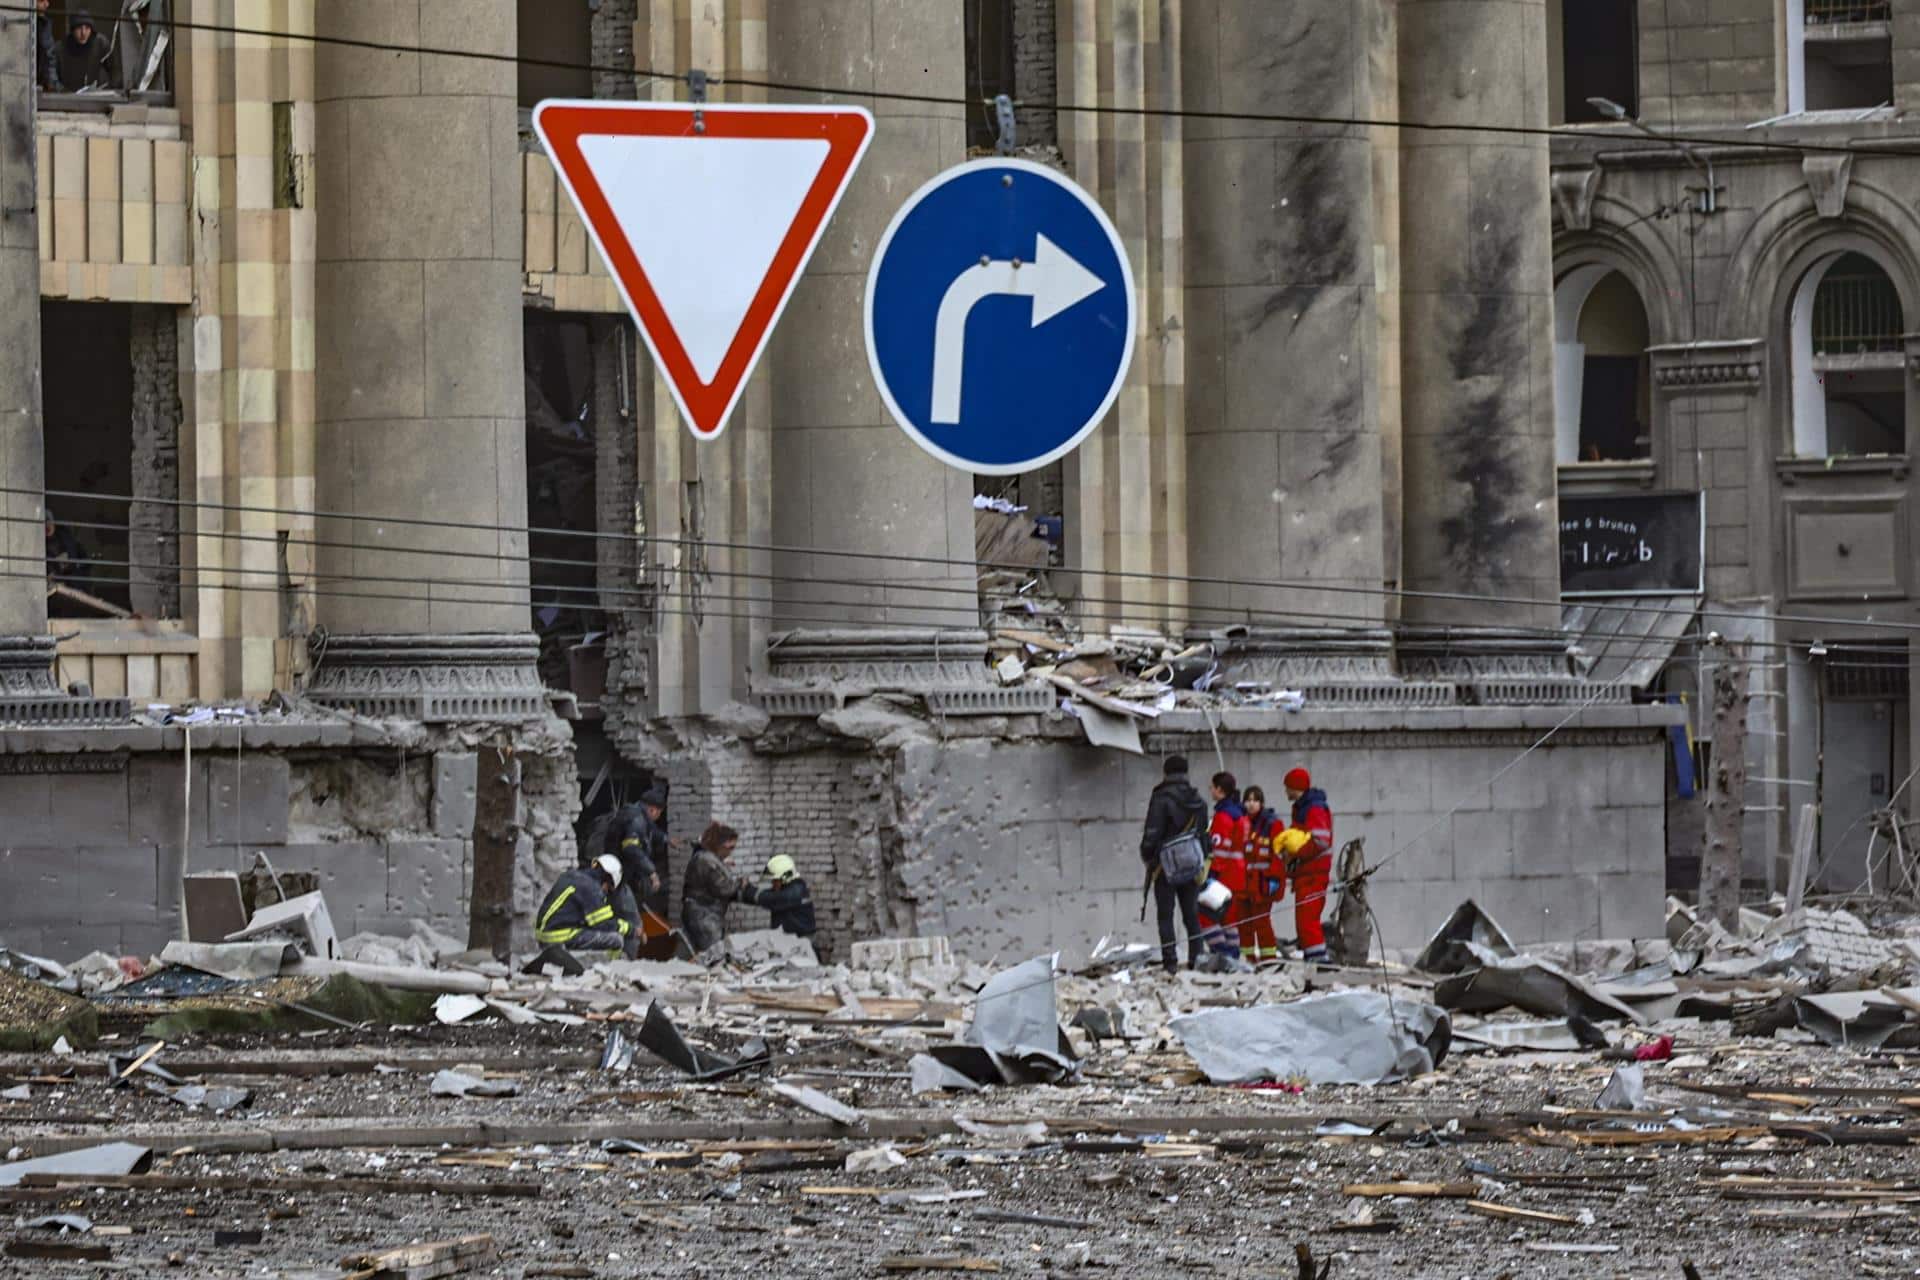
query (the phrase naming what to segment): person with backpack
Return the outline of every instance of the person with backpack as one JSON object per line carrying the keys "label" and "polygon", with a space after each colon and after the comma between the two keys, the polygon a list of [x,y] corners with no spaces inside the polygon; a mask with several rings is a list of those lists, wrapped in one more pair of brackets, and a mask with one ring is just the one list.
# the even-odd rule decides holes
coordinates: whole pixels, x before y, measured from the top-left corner
{"label": "person with backpack", "polygon": [[1198,916],[1197,897],[1208,867],[1209,807],[1188,779],[1188,759],[1177,755],[1165,760],[1163,780],[1153,788],[1139,848],[1155,903],[1163,966],[1169,974],[1178,970],[1173,916],[1177,904],[1186,936],[1190,966],[1196,966],[1204,953],[1204,939]]}

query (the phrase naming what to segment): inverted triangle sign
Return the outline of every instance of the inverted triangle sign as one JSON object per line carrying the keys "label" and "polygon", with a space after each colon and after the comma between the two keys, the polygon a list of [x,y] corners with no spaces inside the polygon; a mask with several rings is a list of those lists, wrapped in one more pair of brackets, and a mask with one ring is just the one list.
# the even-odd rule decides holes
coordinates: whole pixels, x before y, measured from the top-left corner
{"label": "inverted triangle sign", "polygon": [[548,100],[536,107],[533,125],[695,436],[707,440],[721,433],[873,135],[873,117],[860,107],[653,103]]}

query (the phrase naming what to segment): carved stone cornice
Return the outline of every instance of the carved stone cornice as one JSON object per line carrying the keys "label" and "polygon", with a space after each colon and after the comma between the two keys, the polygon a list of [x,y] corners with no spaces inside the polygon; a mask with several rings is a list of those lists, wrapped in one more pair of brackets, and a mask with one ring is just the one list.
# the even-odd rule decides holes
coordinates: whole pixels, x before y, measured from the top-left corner
{"label": "carved stone cornice", "polygon": [[38,726],[123,724],[130,719],[130,704],[127,698],[72,697],[61,688],[52,673],[58,646],[51,635],[0,636],[0,723]]}
{"label": "carved stone cornice", "polygon": [[128,757],[125,751],[103,752],[29,752],[0,753],[0,776],[35,775],[109,774],[126,772]]}
{"label": "carved stone cornice", "polygon": [[1664,393],[1676,395],[1731,392],[1748,393],[1759,390],[1765,374],[1766,350],[1764,339],[1660,345],[1648,349],[1654,383]]}
{"label": "carved stone cornice", "polygon": [[547,715],[546,693],[537,669],[538,641],[532,634],[473,635],[329,635],[322,644],[306,694],[313,701],[370,716],[412,719],[424,722],[519,721]]}
{"label": "carved stone cornice", "polygon": [[[1478,729],[1453,727],[1428,729],[1357,729],[1353,731],[1253,732],[1231,730],[1223,726],[1218,732],[1236,750],[1306,752],[1314,750],[1464,748],[1523,749],[1539,741],[1538,729]],[[1624,726],[1601,728],[1565,728],[1552,735],[1555,748],[1616,745],[1643,741],[1667,734],[1665,726]],[[1211,750],[1212,736],[1205,732],[1151,731],[1143,734],[1143,746],[1150,755],[1203,754]]]}

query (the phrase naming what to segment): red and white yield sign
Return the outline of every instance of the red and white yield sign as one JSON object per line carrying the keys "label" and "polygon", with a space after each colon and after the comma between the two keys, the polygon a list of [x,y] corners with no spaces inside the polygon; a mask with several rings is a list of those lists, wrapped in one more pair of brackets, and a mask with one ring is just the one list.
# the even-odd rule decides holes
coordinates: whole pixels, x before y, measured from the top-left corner
{"label": "red and white yield sign", "polygon": [[533,124],[696,438],[712,439],[721,432],[873,135],[873,117],[860,107],[654,103],[548,100],[536,107]]}

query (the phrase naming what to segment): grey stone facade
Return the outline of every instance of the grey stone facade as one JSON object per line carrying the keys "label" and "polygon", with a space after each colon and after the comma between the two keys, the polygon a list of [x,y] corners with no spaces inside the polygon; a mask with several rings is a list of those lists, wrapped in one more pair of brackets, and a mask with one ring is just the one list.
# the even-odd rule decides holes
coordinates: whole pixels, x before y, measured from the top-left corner
{"label": "grey stone facade", "polygon": [[[1802,803],[1823,800],[1824,885],[1844,892],[1862,886],[1869,827],[1857,814],[1884,804],[1911,767],[1912,659],[1915,511],[1909,460],[1916,413],[1912,330],[1920,301],[1920,160],[1876,148],[1909,131],[1908,116],[1920,102],[1920,12],[1895,3],[1890,20],[1786,29],[1772,0],[1639,6],[1641,119],[1657,133],[1675,130],[1692,142],[1693,156],[1622,125],[1588,125],[1553,140],[1554,271],[1560,294],[1600,271],[1624,275],[1645,312],[1650,418],[1645,459],[1584,464],[1562,453],[1558,484],[1563,495],[1700,489],[1705,495],[1707,613],[1701,627],[1752,642],[1746,877],[1755,884],[1783,884],[1794,818]],[[1883,336],[1860,335],[1860,354],[1819,355],[1809,369],[1796,318],[1826,268],[1848,253],[1862,256],[1889,280],[1904,318]],[[1879,110],[1818,111],[1819,45],[1838,39],[1890,65],[1893,105]],[[1849,384],[1888,389],[1898,407],[1888,444],[1862,452],[1810,432],[1808,401],[1847,397]],[[1887,734],[1850,798],[1840,761],[1860,735]],[[1705,671],[1670,671],[1670,688],[1688,693],[1708,687]],[[1893,709],[1885,729],[1847,719],[1869,704]],[[1890,653],[1847,656],[1847,642],[1888,641]],[[1713,213],[1698,212],[1710,162],[1716,189]],[[1823,663],[1812,650],[1817,640],[1836,649]],[[1818,758],[1824,718],[1828,764]]]}

